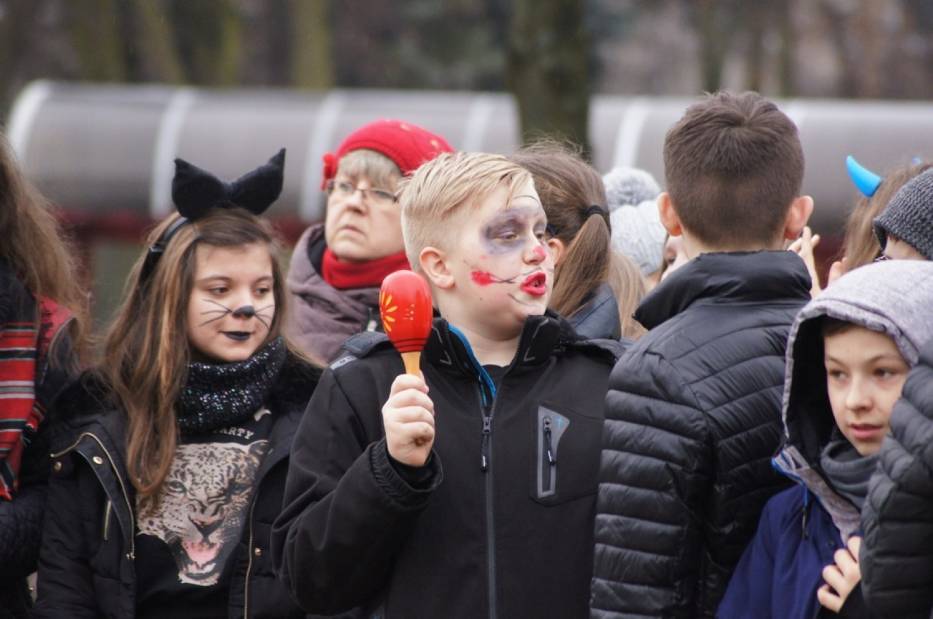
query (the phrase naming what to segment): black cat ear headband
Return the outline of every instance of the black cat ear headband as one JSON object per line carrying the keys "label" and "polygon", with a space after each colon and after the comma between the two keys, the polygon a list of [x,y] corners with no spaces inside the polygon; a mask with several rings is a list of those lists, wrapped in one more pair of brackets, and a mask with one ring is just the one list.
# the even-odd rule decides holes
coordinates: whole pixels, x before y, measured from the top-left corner
{"label": "black cat ear headband", "polygon": [[208,214],[212,209],[241,207],[256,215],[262,214],[279,196],[282,190],[285,155],[284,147],[265,164],[229,183],[220,180],[212,174],[181,159],[175,159],[175,173],[172,183],[172,199],[181,217],[170,226],[149,249],[140,274],[140,281],[145,283],[149,279],[159,259],[174,236],[183,226]]}

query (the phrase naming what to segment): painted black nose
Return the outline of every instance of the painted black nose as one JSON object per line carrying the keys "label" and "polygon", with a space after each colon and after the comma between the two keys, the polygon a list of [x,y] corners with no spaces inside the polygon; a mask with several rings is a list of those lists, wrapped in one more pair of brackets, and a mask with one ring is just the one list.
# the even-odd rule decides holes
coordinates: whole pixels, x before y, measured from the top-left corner
{"label": "painted black nose", "polygon": [[256,311],[252,305],[248,305],[238,308],[233,311],[233,316],[237,318],[251,318],[256,315]]}

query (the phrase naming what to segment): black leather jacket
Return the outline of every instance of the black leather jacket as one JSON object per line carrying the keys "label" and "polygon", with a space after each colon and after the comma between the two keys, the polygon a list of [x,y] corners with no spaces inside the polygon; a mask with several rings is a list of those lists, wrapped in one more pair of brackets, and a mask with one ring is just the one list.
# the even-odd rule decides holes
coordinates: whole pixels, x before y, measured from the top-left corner
{"label": "black leather jacket", "polygon": [[[70,423],[57,439],[54,451],[47,512],[39,561],[38,595],[35,617],[132,619],[136,614],[135,538],[136,534],[135,499],[132,485],[128,482],[125,461],[125,416],[112,405],[98,382],[86,374],[63,394],[61,416]],[[320,372],[290,356],[279,375],[266,404],[275,419],[269,438],[270,448],[259,469],[249,517],[241,541],[229,560],[233,562],[228,608],[230,617],[297,618],[303,616],[275,575],[268,544],[272,524],[280,509],[293,437]]]}

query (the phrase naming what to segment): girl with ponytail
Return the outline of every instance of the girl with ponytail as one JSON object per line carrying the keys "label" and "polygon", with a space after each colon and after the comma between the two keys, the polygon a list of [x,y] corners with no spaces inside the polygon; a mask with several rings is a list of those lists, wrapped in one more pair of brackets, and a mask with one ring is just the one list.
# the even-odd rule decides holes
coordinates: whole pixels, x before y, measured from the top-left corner
{"label": "girl with ponytail", "polygon": [[637,267],[627,258],[611,249],[611,232],[605,191],[600,174],[580,157],[578,152],[558,142],[548,140],[538,142],[522,149],[510,157],[513,161],[530,171],[548,219],[549,246],[555,254],[555,281],[549,307],[568,319],[580,335],[589,338],[637,338],[645,331],[631,316],[645,292],[645,284]]}

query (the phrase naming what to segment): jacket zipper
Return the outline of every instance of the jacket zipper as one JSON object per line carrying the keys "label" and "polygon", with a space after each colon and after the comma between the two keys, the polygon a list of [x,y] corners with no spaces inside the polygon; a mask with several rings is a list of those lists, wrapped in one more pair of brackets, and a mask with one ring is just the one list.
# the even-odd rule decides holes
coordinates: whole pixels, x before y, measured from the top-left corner
{"label": "jacket zipper", "polygon": [[491,454],[492,448],[492,423],[495,405],[495,399],[490,406],[483,405],[482,385],[480,385],[480,408],[483,419],[481,464],[485,479],[486,519],[487,541],[487,566],[489,615],[490,619],[496,619],[496,575],[495,552],[494,509],[493,498],[493,480],[491,472],[492,460]]}
{"label": "jacket zipper", "polygon": [[[110,463],[112,469],[119,484],[131,519],[134,517],[134,514],[125,485],[117,470],[112,456],[103,444],[100,438],[94,434],[89,432],[83,432],[77,438],[72,445],[59,452],[51,454],[51,458],[57,458],[68,453],[76,448],[80,442],[85,437],[90,437],[98,444]],[[130,561],[135,560],[135,542],[132,527],[130,531],[125,531],[130,549],[126,556]],[[93,471],[94,465],[84,454],[78,452],[88,463]],[[132,520],[129,524],[133,526]]]}
{"label": "jacket zipper", "polygon": [[249,586],[254,554],[255,550],[253,546],[254,542],[253,522],[255,506],[258,493],[258,486],[252,500],[249,513],[248,528],[249,531],[247,552],[248,554],[248,562],[245,575],[244,592],[244,619],[249,619]]}
{"label": "jacket zipper", "polygon": [[553,452],[552,445],[552,439],[551,416],[544,416],[542,423],[542,431],[544,446],[544,457],[542,460],[542,494],[550,494],[554,492],[552,486],[556,471],[556,459]]}
{"label": "jacket zipper", "polygon": [[102,536],[104,541],[109,541],[109,527],[110,519],[112,508],[112,501],[108,498],[106,505],[104,517]]}
{"label": "jacket zipper", "polygon": [[379,317],[374,312],[373,308],[367,308],[368,316],[367,321],[363,325],[363,330],[367,332],[373,332],[377,331],[380,323]]}

